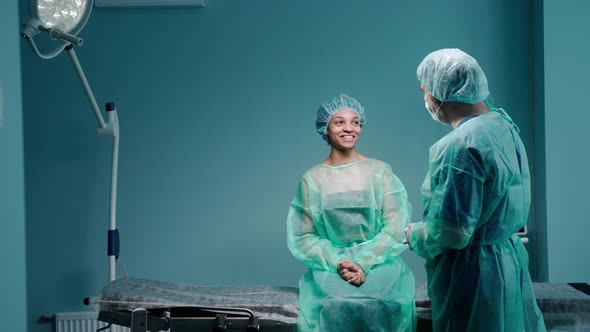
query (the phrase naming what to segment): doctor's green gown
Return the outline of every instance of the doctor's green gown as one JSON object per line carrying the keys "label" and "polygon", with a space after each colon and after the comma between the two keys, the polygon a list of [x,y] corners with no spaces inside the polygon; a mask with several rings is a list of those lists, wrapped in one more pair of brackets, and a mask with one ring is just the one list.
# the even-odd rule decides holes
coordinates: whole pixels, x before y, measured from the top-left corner
{"label": "doctor's green gown", "polygon": [[531,196],[529,168],[525,150],[517,131],[506,114],[493,111],[467,120],[431,147],[429,171],[422,188],[424,221],[412,227],[409,240],[410,248],[426,259],[428,290],[432,303],[434,331],[545,331],[543,319],[536,302],[528,267],[528,254],[520,239],[514,234],[527,223]]}

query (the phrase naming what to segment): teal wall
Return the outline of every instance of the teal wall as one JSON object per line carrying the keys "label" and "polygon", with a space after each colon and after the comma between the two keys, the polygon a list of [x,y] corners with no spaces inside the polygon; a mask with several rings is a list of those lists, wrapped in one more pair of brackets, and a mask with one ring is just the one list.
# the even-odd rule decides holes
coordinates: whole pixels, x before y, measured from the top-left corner
{"label": "teal wall", "polygon": [[[99,102],[116,101],[121,125],[118,221],[122,239],[121,256],[130,275],[164,281],[214,285],[296,285],[305,268],[290,255],[286,246],[285,225],[287,212],[301,173],[327,156],[329,148],[314,131],[314,113],[319,103],[341,91],[355,96],[365,105],[368,121],[358,148],[363,154],[389,162],[408,190],[416,221],[421,219],[419,189],[427,169],[428,147],[450,130],[433,122],[425,111],[414,69],[428,52],[444,47],[459,47],[476,57],[486,72],[496,104],[505,108],[520,126],[525,144],[532,144],[530,105],[529,3],[508,0],[481,2],[454,0],[453,5],[433,0],[419,2],[376,0],[369,6],[353,0],[323,0],[308,4],[271,0],[234,1],[210,0],[207,8],[141,9],[96,9],[81,34],[86,42],[76,50]],[[95,135],[95,119],[66,54],[49,61],[38,59],[22,41],[27,221],[28,317],[32,331],[50,331],[51,327],[36,322],[41,314],[84,309],[81,299],[97,294],[107,281],[106,231],[108,226],[110,140]],[[404,256],[420,281],[425,281],[424,262],[409,251]],[[26,6],[21,4],[21,17],[26,17]]]}
{"label": "teal wall", "polygon": [[590,220],[585,208],[588,204],[587,188],[590,187],[590,181],[586,175],[590,159],[588,152],[589,136],[585,134],[588,130],[588,115],[586,103],[590,70],[587,63],[590,58],[590,44],[587,37],[589,26],[587,18],[590,13],[590,3],[586,1],[565,0],[567,1],[544,1],[544,121],[545,141],[547,238],[548,266],[548,280],[552,282],[588,282],[590,278],[590,266],[587,254],[590,250],[590,245],[587,237],[590,232]]}
{"label": "teal wall", "polygon": [[18,32],[19,28],[17,0],[4,0],[0,5],[0,39],[2,43],[2,50],[0,54],[0,98],[0,130],[0,151],[2,156],[0,160],[0,248],[2,263],[2,272],[0,278],[0,310],[4,315],[2,326],[2,330],[9,331],[27,331],[26,319],[25,220],[23,146],[21,83],[20,37]]}

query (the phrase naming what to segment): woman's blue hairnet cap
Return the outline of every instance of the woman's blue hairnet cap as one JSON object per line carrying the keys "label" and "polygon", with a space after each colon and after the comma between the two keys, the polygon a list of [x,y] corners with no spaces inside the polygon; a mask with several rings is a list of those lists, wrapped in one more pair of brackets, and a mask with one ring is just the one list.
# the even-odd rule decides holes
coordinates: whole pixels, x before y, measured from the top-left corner
{"label": "woman's blue hairnet cap", "polygon": [[316,129],[323,139],[329,142],[327,135],[328,124],[333,114],[343,110],[352,110],[358,114],[361,129],[366,122],[365,111],[362,105],[354,98],[345,94],[341,94],[333,98],[319,107],[316,118]]}
{"label": "woman's blue hairnet cap", "polygon": [[443,102],[460,102],[474,104],[486,99],[489,95],[487,79],[483,71],[474,58],[459,49],[441,49],[428,54],[422,61],[417,69],[417,77],[423,87],[434,97]]}

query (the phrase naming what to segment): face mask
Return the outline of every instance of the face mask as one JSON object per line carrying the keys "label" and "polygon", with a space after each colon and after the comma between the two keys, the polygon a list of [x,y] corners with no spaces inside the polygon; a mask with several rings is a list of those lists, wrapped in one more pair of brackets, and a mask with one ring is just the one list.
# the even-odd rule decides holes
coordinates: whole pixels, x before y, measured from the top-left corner
{"label": "face mask", "polygon": [[438,115],[442,106],[443,103],[440,104],[436,111],[432,111],[427,102],[427,100],[426,96],[424,97],[425,107],[431,116],[433,120],[442,124],[444,124],[444,123],[440,118]]}

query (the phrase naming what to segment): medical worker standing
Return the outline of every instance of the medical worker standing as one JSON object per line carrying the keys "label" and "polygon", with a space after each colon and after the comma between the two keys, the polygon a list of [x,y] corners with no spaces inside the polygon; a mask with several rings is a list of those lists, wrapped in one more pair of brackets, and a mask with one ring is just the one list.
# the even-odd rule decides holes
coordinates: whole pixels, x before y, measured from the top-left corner
{"label": "medical worker standing", "polygon": [[434,120],[451,125],[454,129],[431,147],[429,152],[430,166],[422,188],[423,209],[423,222],[411,224],[406,228],[407,240],[411,249],[426,260],[428,292],[432,302],[433,331],[545,331],[542,315],[537,305],[528,268],[528,254],[521,241],[515,234],[527,221],[531,198],[529,169],[526,152],[518,133],[518,128],[503,109],[492,107],[486,76],[474,58],[459,49],[442,49],[427,55],[416,70],[427,109]]}
{"label": "medical worker standing", "polygon": [[407,247],[403,242],[405,236],[403,231],[409,222],[411,212],[405,188],[387,163],[361,155],[355,148],[365,121],[365,111],[358,101],[348,95],[341,95],[320,106],[316,120],[316,127],[320,135],[329,143],[331,151],[327,159],[305,172],[292,202],[287,221],[288,247],[296,258],[309,268],[300,281],[298,329],[304,331],[415,331],[416,317],[414,300],[415,282],[412,272],[399,256]]}

